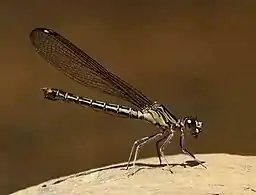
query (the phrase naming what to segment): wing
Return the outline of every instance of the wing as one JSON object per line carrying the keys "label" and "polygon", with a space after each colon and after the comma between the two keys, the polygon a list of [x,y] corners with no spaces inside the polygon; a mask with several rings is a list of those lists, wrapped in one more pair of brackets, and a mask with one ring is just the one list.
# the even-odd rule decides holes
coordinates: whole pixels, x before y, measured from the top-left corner
{"label": "wing", "polygon": [[145,95],[135,88],[114,74],[110,72],[104,67],[80,49],[73,44],[68,40],[52,30],[43,28],[35,28],[30,34],[30,39],[37,52],[47,61],[53,66],[75,81],[87,87],[96,89],[101,91],[112,96],[115,96],[126,101],[131,103],[138,108],[141,109],[152,104],[152,101],[148,99]]}

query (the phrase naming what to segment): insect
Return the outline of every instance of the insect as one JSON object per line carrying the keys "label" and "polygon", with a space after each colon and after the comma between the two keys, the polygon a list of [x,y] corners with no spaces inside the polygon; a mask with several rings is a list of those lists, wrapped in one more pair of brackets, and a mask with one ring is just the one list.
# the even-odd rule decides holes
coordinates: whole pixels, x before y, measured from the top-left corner
{"label": "insect", "polygon": [[49,63],[67,76],[77,82],[85,86],[122,99],[132,104],[133,108],[121,105],[108,103],[102,101],[94,100],[85,97],[81,97],[68,92],[63,91],[59,89],[45,87],[41,89],[43,92],[46,99],[54,101],[60,101],[73,103],[92,108],[95,110],[100,110],[105,113],[111,114],[117,116],[143,120],[153,124],[160,130],[150,136],[146,136],[134,142],[129,157],[126,170],[130,165],[134,153],[133,166],[134,168],[141,147],[154,140],[156,141],[156,149],[160,164],[162,164],[162,158],[168,166],[169,164],[164,154],[164,149],[171,141],[176,132],[180,132],[180,146],[183,152],[184,153],[189,155],[199,164],[206,168],[193,154],[186,149],[184,143],[185,135],[186,131],[196,138],[202,131],[202,122],[198,121],[196,117],[188,116],[181,119],[176,118],[164,105],[154,102],[149,99],[141,92],[108,70],[80,49],[58,33],[50,29],[42,28],[36,28],[30,32],[30,39],[38,54]]}

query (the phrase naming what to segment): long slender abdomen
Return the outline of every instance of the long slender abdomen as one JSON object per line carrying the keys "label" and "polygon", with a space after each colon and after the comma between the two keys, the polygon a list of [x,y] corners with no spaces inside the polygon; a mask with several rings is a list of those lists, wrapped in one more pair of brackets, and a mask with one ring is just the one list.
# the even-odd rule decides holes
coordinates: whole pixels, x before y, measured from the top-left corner
{"label": "long slender abdomen", "polygon": [[45,98],[53,101],[57,101],[57,100],[66,102],[70,102],[84,106],[93,108],[94,110],[98,111],[102,111],[108,114],[115,115],[121,117],[126,117],[138,119],[141,119],[142,115],[143,115],[141,111],[135,109],[120,105],[108,103],[102,101],[94,100],[87,98],[78,96],[71,93],[65,92],[61,90],[52,88],[45,88],[47,87],[40,89],[43,91],[44,95]]}

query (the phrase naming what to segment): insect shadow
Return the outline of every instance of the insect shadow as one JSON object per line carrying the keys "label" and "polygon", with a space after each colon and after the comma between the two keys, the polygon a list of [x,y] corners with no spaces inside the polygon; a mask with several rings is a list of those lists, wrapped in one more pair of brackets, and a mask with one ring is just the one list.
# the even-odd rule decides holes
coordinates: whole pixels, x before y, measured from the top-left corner
{"label": "insect shadow", "polygon": [[[50,184],[43,184],[42,187],[46,187],[50,185],[53,185],[61,183],[71,178],[74,178],[87,175],[98,172],[106,170],[116,169],[120,169],[119,168],[126,171],[127,163],[123,163],[123,164],[112,165],[110,166],[99,168],[83,172],[79,173],[66,177],[62,179],[57,180]],[[140,167],[136,170],[136,171],[129,175],[133,175],[139,171],[146,168],[156,168],[163,167],[167,166],[167,164],[163,164],[141,163],[136,163],[135,165]],[[185,168],[188,167],[194,167],[200,165],[197,161],[192,160],[188,160],[183,163],[174,163],[170,164],[170,168],[178,166],[181,166]],[[206,162],[202,162],[200,163],[204,163]],[[131,164],[129,167],[132,166]]]}

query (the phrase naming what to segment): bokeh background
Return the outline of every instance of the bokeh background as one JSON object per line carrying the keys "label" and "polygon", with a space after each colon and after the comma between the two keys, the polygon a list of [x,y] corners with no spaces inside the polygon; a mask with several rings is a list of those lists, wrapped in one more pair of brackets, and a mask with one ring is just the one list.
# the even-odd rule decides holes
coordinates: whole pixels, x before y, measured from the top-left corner
{"label": "bokeh background", "polygon": [[[73,105],[46,101],[39,89],[45,86],[58,88],[88,97],[117,103],[126,104],[122,101],[83,87],[66,77],[46,63],[35,51],[29,40],[29,33],[36,27],[52,28],[70,40],[109,69],[142,91],[149,97],[164,104],[177,116],[196,115],[204,122],[205,132],[196,140],[188,138],[187,145],[193,153],[227,153],[243,155],[256,155],[255,138],[255,104],[256,92],[255,88],[256,8],[256,1],[186,1],[163,4],[159,1],[128,1],[82,1],[49,0],[27,1],[8,0],[0,3],[1,44],[0,49],[1,68],[0,75],[1,102],[0,123],[1,134],[0,147],[0,194],[6,194],[53,178],[110,164],[127,161],[133,142],[137,139],[154,133],[157,129],[151,125],[141,121],[117,118]],[[155,145],[154,142],[141,150],[140,158],[156,156]],[[180,153],[177,136],[165,152],[168,154]]]}

